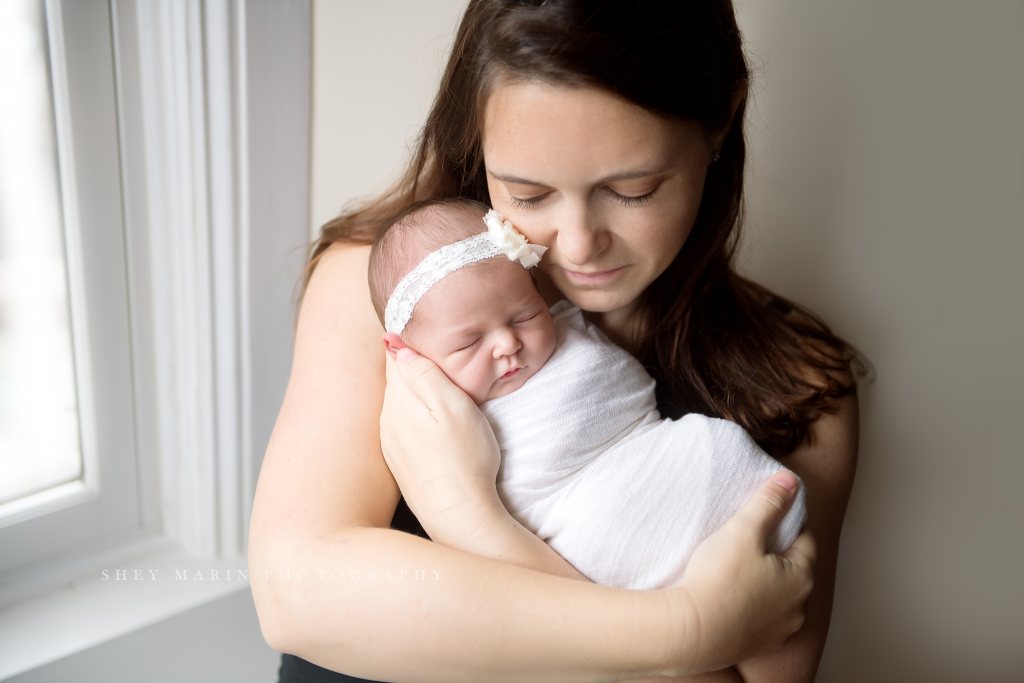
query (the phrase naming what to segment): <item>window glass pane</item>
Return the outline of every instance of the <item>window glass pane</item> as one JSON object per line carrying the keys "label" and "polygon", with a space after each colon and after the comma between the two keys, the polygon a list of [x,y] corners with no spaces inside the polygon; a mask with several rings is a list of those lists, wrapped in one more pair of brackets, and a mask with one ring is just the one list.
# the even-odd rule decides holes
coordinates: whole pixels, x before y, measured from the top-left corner
{"label": "window glass pane", "polygon": [[82,478],[82,468],[59,181],[43,4],[41,0],[1,0],[0,5],[0,504]]}

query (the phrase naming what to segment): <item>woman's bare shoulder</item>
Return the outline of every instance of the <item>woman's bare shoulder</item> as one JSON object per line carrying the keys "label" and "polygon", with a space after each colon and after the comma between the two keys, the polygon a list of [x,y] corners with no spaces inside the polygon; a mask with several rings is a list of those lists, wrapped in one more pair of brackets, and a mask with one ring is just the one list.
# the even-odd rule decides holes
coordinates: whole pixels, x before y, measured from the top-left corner
{"label": "woman's bare shoulder", "polygon": [[400,494],[380,451],[379,422],[385,385],[383,348],[380,340],[383,331],[370,302],[366,274],[368,246],[333,246],[324,253],[311,277],[299,314],[292,371],[286,395],[262,466],[253,515],[253,524],[286,525],[278,530],[291,535],[318,534],[326,528],[335,529],[341,526],[388,526]]}
{"label": "woman's bare shoulder", "polygon": [[[803,478],[809,477],[827,486],[842,501],[840,519],[845,510],[845,503],[851,489],[856,467],[859,444],[859,406],[857,394],[855,392],[833,401],[833,410],[818,417],[809,427],[808,439],[782,461]],[[855,385],[855,378],[848,372],[839,373],[838,380],[849,385]]]}

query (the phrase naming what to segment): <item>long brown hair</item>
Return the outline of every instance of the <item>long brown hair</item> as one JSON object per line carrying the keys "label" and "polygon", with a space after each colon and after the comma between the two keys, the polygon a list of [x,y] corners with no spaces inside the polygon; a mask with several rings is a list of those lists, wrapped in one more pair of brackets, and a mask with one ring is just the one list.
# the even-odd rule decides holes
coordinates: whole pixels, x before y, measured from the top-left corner
{"label": "long brown hair", "polygon": [[671,265],[641,295],[634,351],[657,381],[659,409],[669,418],[693,412],[732,419],[744,427],[765,450],[774,455],[788,454],[808,438],[810,423],[836,406],[836,400],[857,390],[847,371],[864,368],[855,350],[810,312],[737,275],[732,267],[741,223],[745,156],[744,99],[733,112],[734,98],[744,93],[749,76],[731,0],[471,0],[462,20],[440,87],[409,165],[397,183],[381,195],[349,209],[323,227],[322,234],[312,247],[304,285],[323,252],[334,242],[369,244],[382,224],[417,200],[463,196],[490,205],[482,154],[480,114],[495,77],[601,88],[666,118],[698,122],[709,136],[726,131],[718,159],[709,167],[700,209],[688,240]]}

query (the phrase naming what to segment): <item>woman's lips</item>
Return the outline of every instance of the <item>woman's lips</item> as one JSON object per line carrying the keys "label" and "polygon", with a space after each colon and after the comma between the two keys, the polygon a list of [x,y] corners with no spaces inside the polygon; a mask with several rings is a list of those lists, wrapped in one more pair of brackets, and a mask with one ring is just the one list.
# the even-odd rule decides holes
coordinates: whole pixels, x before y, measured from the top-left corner
{"label": "woman's lips", "polygon": [[563,269],[567,277],[576,284],[583,285],[598,285],[605,284],[618,276],[623,271],[624,267],[620,267],[615,269],[610,270],[587,273]]}

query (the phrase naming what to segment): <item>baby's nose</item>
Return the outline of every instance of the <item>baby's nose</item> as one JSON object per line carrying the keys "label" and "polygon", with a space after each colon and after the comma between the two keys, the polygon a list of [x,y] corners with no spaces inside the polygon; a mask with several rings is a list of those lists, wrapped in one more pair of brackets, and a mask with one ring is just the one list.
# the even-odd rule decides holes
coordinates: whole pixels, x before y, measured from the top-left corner
{"label": "baby's nose", "polygon": [[520,350],[522,345],[518,338],[509,331],[505,331],[500,333],[495,341],[494,353],[495,359],[514,354]]}

